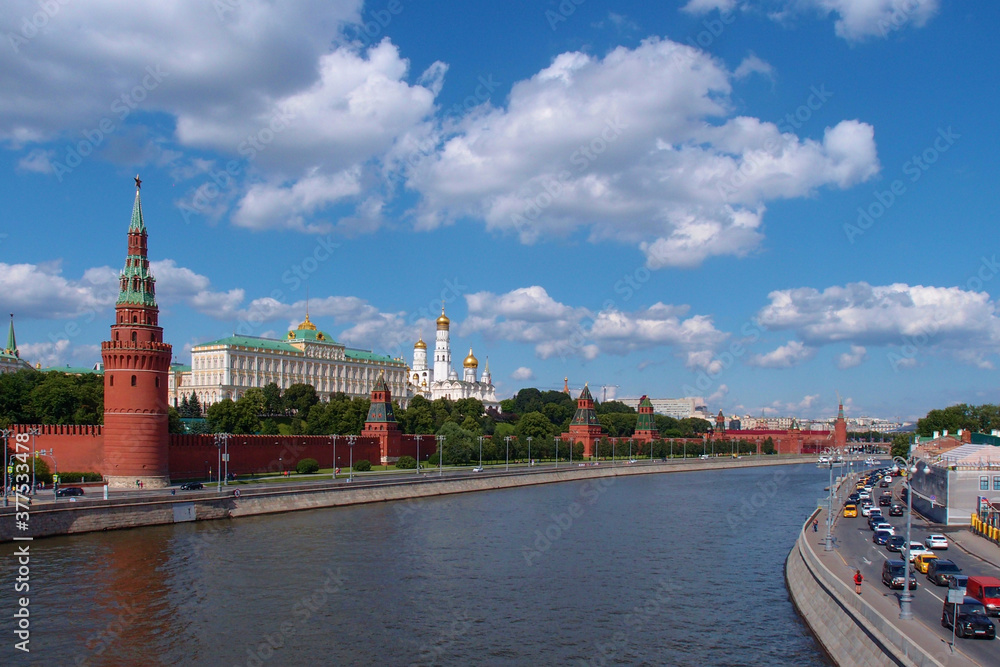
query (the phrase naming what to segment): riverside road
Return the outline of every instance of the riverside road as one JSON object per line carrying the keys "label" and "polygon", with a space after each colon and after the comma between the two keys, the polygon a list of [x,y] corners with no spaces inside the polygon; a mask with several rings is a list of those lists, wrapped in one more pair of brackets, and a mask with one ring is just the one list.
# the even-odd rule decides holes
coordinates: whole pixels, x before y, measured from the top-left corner
{"label": "riverside road", "polygon": [[[872,541],[873,532],[869,529],[866,517],[844,518],[838,509],[843,506],[835,502],[836,520],[834,532],[836,553],[843,562],[845,580],[849,579],[855,568],[860,569],[864,577],[863,594],[866,600],[888,619],[896,624],[899,613],[899,601],[902,591],[891,590],[880,581],[883,564],[887,559],[903,559],[903,555],[888,550]],[[947,595],[947,587],[936,586],[923,574],[916,572],[918,589],[912,592],[912,607],[914,618],[939,642],[931,650],[943,664],[964,664],[963,656],[975,663],[983,666],[1000,664],[1000,640],[968,639],[956,638],[954,652],[949,645],[952,640],[952,630],[941,625],[942,608]],[[929,534],[945,534],[949,539],[949,549],[934,551],[938,557],[952,560],[961,568],[963,574],[1000,577],[1000,568],[990,562],[961,548],[957,541],[967,543],[975,538],[967,528],[949,527],[929,523],[914,512],[911,528],[911,541],[923,543]],[[893,526],[896,535],[906,536],[906,514],[901,517],[886,517]],[[895,480],[891,486],[894,503],[907,504],[901,500],[901,484]],[[885,490],[875,487],[873,495]],[[821,525],[821,536],[825,526]]]}

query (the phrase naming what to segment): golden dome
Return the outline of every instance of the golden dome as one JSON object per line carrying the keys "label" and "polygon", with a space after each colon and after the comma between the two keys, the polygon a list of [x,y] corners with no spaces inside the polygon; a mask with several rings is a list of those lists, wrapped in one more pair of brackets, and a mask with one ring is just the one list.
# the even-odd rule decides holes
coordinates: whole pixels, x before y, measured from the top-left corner
{"label": "golden dome", "polygon": [[441,315],[437,318],[436,322],[438,330],[445,330],[449,329],[450,324],[450,320],[445,314],[443,305]]}
{"label": "golden dome", "polygon": [[422,336],[414,346],[414,349],[422,349],[426,350],[427,346],[425,345],[427,344],[422,341]]}
{"label": "golden dome", "polygon": [[478,361],[472,352],[472,349],[470,348],[468,356],[464,359],[463,366],[466,368],[478,368]]}
{"label": "golden dome", "polygon": [[307,312],[305,319],[297,328],[297,330],[316,330],[317,328],[310,320]]}

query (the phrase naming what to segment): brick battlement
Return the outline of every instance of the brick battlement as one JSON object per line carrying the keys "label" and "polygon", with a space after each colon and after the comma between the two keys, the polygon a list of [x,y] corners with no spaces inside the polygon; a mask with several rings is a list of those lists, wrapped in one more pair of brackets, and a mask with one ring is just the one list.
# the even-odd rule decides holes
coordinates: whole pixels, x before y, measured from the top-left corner
{"label": "brick battlement", "polygon": [[40,424],[14,424],[9,427],[16,434],[21,433],[25,433],[31,430],[38,429],[38,435],[50,436],[53,435],[68,435],[89,436],[98,437],[102,435],[102,425],[62,425]]}

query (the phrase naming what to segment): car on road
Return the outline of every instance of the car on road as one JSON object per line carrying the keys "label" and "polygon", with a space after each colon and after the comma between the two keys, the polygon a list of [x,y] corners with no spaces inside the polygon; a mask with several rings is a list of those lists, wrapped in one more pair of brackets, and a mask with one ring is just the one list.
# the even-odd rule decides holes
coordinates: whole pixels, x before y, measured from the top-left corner
{"label": "car on road", "polygon": [[859,493],[855,492],[848,497],[848,501],[856,503],[860,501]]}
{"label": "car on road", "polygon": [[992,577],[980,576],[972,576],[968,578],[967,587],[967,594],[977,600],[985,606],[988,615],[1000,616],[1000,579]]}
{"label": "car on road", "polygon": [[923,543],[917,542],[913,542],[911,541],[909,545],[910,559],[911,563],[918,555],[928,554],[933,553],[922,544]]}
{"label": "car on road", "polygon": [[912,567],[905,568],[903,560],[890,559],[883,562],[882,577],[882,583],[892,589],[903,589],[906,584],[904,577],[904,571],[909,569],[909,586],[910,590],[917,590],[917,581]]}
{"label": "car on road", "polygon": [[890,494],[882,494],[879,499],[879,506],[890,506],[892,498]]}
{"label": "car on road", "polygon": [[930,563],[927,569],[926,575],[929,580],[939,586],[947,586],[952,576],[960,574],[961,570],[956,563],[948,559],[933,559]]}
{"label": "car on road", "polygon": [[874,525],[872,529],[876,531],[882,530],[887,531],[892,535],[894,535],[895,531],[894,527],[890,524],[886,522],[882,522]]}
{"label": "car on road", "polygon": [[902,505],[898,504],[894,504],[890,506],[889,513],[890,516],[903,516],[905,509]]}
{"label": "car on road", "polygon": [[915,557],[913,562],[916,569],[921,573],[926,574],[928,570],[931,561],[937,560],[936,554],[930,553],[926,553]]}
{"label": "car on road", "polygon": [[859,496],[862,501],[870,499],[870,490],[867,486],[859,492]]}
{"label": "car on road", "polygon": [[484,468],[480,466],[481,467],[475,467],[472,471],[472,472],[479,473],[484,471]]}
{"label": "car on road", "polygon": [[180,488],[182,490],[196,490],[203,489],[204,485],[200,482],[188,482],[181,485]]}
{"label": "car on road", "polygon": [[954,628],[956,636],[964,638],[979,637],[992,640],[996,635],[996,628],[986,615],[986,610],[983,604],[970,596],[966,596],[962,604],[952,604],[945,601],[943,605],[941,623],[946,628]]}
{"label": "car on road", "polygon": [[893,535],[887,531],[882,530],[878,530],[873,533],[873,543],[883,545],[887,543],[889,539],[893,537]]}
{"label": "car on road", "polygon": [[901,536],[897,536],[893,535],[885,544],[887,550],[891,552],[901,552],[905,545],[905,537]]}
{"label": "car on road", "polygon": [[56,497],[63,497],[84,496],[84,490],[79,487],[63,487],[65,488],[58,489],[56,493]]}
{"label": "car on road", "polygon": [[886,522],[884,518],[880,512],[870,512],[868,519],[868,524],[870,529],[874,530],[876,525],[882,523]]}
{"label": "car on road", "polygon": [[872,511],[873,507],[870,503],[864,503],[863,501],[861,508],[861,513],[863,517],[868,517]]}
{"label": "car on road", "polygon": [[889,482],[884,478],[883,479],[879,481],[879,487],[882,488],[886,488],[889,486]]}
{"label": "car on road", "polygon": [[932,534],[925,539],[924,543],[927,548],[934,550],[940,549],[947,550],[949,546],[946,536],[939,534]]}
{"label": "car on road", "polygon": [[856,518],[858,515],[858,511],[857,506],[853,503],[848,503],[844,505],[843,512],[843,517],[848,518]]}

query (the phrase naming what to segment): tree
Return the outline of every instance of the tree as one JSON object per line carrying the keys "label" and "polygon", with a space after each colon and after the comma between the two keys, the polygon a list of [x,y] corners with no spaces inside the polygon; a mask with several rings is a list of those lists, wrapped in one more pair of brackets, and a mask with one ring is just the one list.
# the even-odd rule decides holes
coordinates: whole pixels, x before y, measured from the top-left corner
{"label": "tree", "polygon": [[296,383],[288,387],[284,393],[284,398],[287,406],[291,409],[300,414],[305,414],[311,407],[319,402],[319,398],[315,389],[312,385],[300,383]]}
{"label": "tree", "polygon": [[899,456],[903,458],[909,458],[911,435],[904,433],[901,433],[894,435],[890,451],[892,457]]}
{"label": "tree", "polygon": [[595,407],[596,414],[611,413],[629,413],[633,415],[636,415],[636,410],[625,404],[619,401],[612,400],[604,403],[596,404]]}
{"label": "tree", "polygon": [[189,410],[189,417],[196,418],[202,417],[203,413],[202,407],[196,394],[193,391],[188,402]]}
{"label": "tree", "polygon": [[186,418],[190,417],[190,409],[188,400],[187,395],[183,396],[181,404],[178,409],[179,416]]}
{"label": "tree", "polygon": [[296,466],[296,472],[299,474],[311,474],[319,471],[320,467],[316,459],[310,458],[306,458],[299,460]]}
{"label": "tree", "polygon": [[285,412],[285,403],[280,390],[276,383],[272,382],[263,387],[262,392],[264,401],[263,406],[263,414],[269,416],[283,415]]}
{"label": "tree", "polygon": [[168,407],[168,433],[175,434],[181,434],[185,433],[185,429],[181,419],[180,413],[174,407]]}
{"label": "tree", "polygon": [[395,468],[400,469],[416,469],[417,464],[416,460],[412,457],[408,456],[402,456],[395,462]]}
{"label": "tree", "polygon": [[512,399],[504,399],[500,401],[500,406],[502,413],[515,413],[515,401]]}
{"label": "tree", "polygon": [[552,438],[554,430],[550,421],[543,413],[535,411],[524,414],[517,423],[514,431],[519,441],[527,442],[527,437],[532,437],[534,442],[543,445]]}
{"label": "tree", "polygon": [[268,417],[261,424],[261,433],[264,435],[278,435],[280,432],[277,422],[272,418]]}
{"label": "tree", "polygon": [[474,440],[478,448],[478,444],[473,433],[450,421],[443,424],[437,433],[446,437],[443,444],[444,461],[450,465],[464,465],[469,463],[472,458]]}

